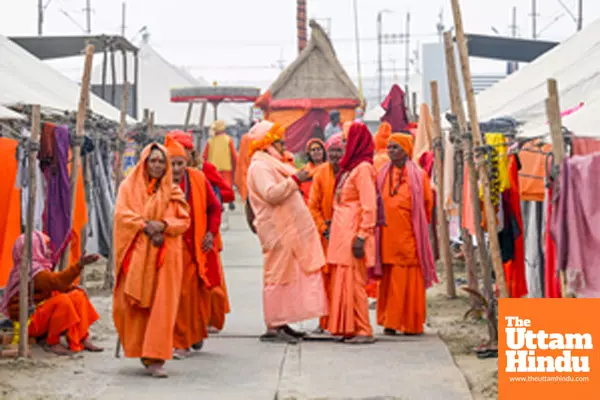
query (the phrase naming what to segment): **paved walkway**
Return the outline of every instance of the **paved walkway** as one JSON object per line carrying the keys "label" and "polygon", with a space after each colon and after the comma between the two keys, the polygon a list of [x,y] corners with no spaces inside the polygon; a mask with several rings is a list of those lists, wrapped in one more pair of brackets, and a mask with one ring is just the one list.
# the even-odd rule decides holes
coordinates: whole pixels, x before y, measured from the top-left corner
{"label": "paved walkway", "polygon": [[[145,377],[138,360],[113,359],[115,336],[110,317],[110,298],[93,298],[104,319],[98,329],[98,340],[110,350],[102,354],[89,354],[59,361],[44,354],[36,353],[37,367],[27,367],[18,372],[10,371],[5,364],[1,366],[2,383],[8,383],[13,389],[2,392],[7,398],[14,398],[87,399],[168,399],[175,400],[198,399],[266,400],[299,399],[391,399],[414,400],[471,400],[466,382],[442,341],[433,332],[418,338],[379,338],[378,343],[370,346],[350,346],[332,342],[306,341],[297,346],[260,343],[257,338],[263,331],[261,296],[261,254],[256,238],[249,231],[241,214],[230,215],[230,229],[224,236],[225,251],[223,257],[232,307],[224,332],[208,339],[202,352],[189,359],[167,363],[170,379],[158,380]],[[318,322],[309,320],[302,328],[313,329]]]}

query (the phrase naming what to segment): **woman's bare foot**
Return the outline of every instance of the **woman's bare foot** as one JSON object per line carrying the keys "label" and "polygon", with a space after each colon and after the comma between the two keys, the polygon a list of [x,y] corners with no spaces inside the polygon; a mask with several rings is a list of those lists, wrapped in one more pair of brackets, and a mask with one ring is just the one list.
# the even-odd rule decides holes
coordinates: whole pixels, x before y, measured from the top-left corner
{"label": "woman's bare foot", "polygon": [[147,368],[150,373],[152,377],[159,378],[167,378],[168,374],[164,368],[162,363],[154,363],[150,365]]}
{"label": "woman's bare foot", "polygon": [[177,360],[181,360],[185,359],[190,356],[191,352],[189,350],[185,349],[175,349],[173,352],[173,359]]}
{"label": "woman's bare foot", "polygon": [[59,343],[55,345],[48,345],[47,343],[43,346],[46,351],[51,352],[59,356],[65,356],[70,355],[73,353],[61,343]]}
{"label": "woman's bare foot", "polygon": [[104,350],[104,348],[96,346],[88,339],[87,339],[82,343],[83,345],[85,350],[91,352],[103,352]]}
{"label": "woman's bare foot", "polygon": [[219,334],[220,332],[221,331],[216,328],[211,326],[209,326],[207,330],[209,334]]}

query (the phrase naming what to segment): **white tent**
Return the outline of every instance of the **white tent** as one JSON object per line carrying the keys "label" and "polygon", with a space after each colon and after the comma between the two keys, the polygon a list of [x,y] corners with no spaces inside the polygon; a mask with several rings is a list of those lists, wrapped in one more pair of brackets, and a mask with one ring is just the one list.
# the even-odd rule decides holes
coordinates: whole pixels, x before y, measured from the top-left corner
{"label": "white tent", "polygon": [[[44,63],[6,37],[0,34],[0,104],[8,105],[15,104],[36,104],[59,111],[77,111],[80,94],[80,86],[50,66]],[[90,93],[89,107],[96,113],[114,121],[120,121],[120,111],[98,97]]]}
{"label": "white tent", "polygon": [[0,106],[0,120],[19,120],[26,119],[22,115],[2,106]]}
{"label": "white tent", "polygon": [[587,136],[600,132],[600,116],[596,110],[600,100],[600,18],[561,44],[485,91],[476,96],[478,115],[481,122],[497,117],[509,116],[525,123],[520,133],[523,137],[529,137],[547,134],[549,130],[546,121],[545,101],[547,97],[547,79],[554,78],[558,83],[561,111],[573,109],[583,102],[585,106],[563,119],[563,124],[578,135]]}
{"label": "white tent", "polygon": [[[187,110],[187,104],[170,102],[170,92],[172,88],[177,88],[195,86],[209,86],[210,84],[204,80],[194,78],[183,70],[171,64],[148,44],[141,43],[139,53],[138,102],[138,116],[142,115],[144,108],[155,112],[155,123],[159,125],[183,125]],[[250,118],[250,105],[243,105],[221,104],[218,108],[218,118],[224,120],[229,124],[235,124],[237,118],[246,121]],[[119,52],[115,55],[116,73],[116,84],[120,86],[123,82],[123,58]],[[102,85],[102,61],[94,69],[92,76],[92,85]],[[204,121],[205,125],[210,125],[214,120],[213,106],[208,105]],[[128,80],[132,83],[134,75],[134,66],[133,59],[127,58]],[[200,106],[196,105],[192,114],[190,123],[194,125],[199,123]],[[107,70],[107,90],[111,89],[112,79],[110,68]]]}

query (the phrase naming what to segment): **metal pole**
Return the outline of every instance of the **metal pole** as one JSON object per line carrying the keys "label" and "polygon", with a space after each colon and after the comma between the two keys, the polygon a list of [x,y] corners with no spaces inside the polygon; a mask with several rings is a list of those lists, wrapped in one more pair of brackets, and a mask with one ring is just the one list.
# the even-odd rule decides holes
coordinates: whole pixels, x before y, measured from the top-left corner
{"label": "metal pole", "polygon": [[578,11],[577,30],[580,31],[581,31],[583,27],[583,0],[579,0],[578,5]]}
{"label": "metal pole", "polygon": [[42,37],[43,31],[43,25],[44,13],[43,0],[38,0],[38,35]]}
{"label": "metal pole", "polygon": [[411,15],[408,11],[406,18],[406,23],[405,54],[405,86],[407,89],[407,97],[408,95],[409,81],[410,59],[410,25]]}
{"label": "metal pole", "polygon": [[125,37],[126,31],[126,3],[127,2],[123,1],[122,6],[122,21],[121,32],[121,36]]}
{"label": "metal pole", "polygon": [[532,37],[534,40],[537,39],[537,0],[532,0]]}
{"label": "metal pole", "polygon": [[91,0],[86,0],[86,10],[85,8],[86,16],[86,30],[87,34],[91,34]]}
{"label": "metal pole", "polygon": [[383,98],[383,77],[382,54],[382,12],[380,11],[377,17],[377,32],[378,52],[378,68],[379,82],[378,89],[379,102],[382,102]]}
{"label": "metal pole", "polygon": [[357,0],[353,0],[354,12],[355,34],[356,53],[357,63],[358,86],[360,97],[361,107],[364,107],[363,84],[362,83],[361,60],[360,53],[360,41],[359,37],[358,16],[358,11]]}

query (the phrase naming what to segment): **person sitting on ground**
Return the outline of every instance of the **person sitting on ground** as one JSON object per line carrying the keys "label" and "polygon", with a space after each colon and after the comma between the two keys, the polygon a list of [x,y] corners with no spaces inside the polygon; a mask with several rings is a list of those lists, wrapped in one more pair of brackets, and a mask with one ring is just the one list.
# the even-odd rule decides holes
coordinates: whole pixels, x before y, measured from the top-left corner
{"label": "person sitting on ground", "polygon": [[[94,345],[89,338],[89,327],[100,318],[84,290],[76,286],[75,282],[80,275],[84,266],[94,263],[99,259],[98,255],[85,255],[81,262],[72,265],[60,272],[52,272],[53,265],[49,245],[50,238],[39,231],[34,231],[32,235],[31,250],[31,268],[30,275],[33,280],[33,301],[35,305],[35,310],[31,316],[29,322],[28,335],[39,340],[45,338],[44,348],[58,355],[66,355],[84,350],[92,352],[100,352],[104,350]],[[18,322],[20,310],[19,301],[20,269],[22,258],[25,252],[25,235],[23,234],[16,241],[13,247],[13,265],[0,309],[4,313],[10,317],[13,322]],[[66,336],[69,348],[63,345],[60,341],[62,335]]]}

